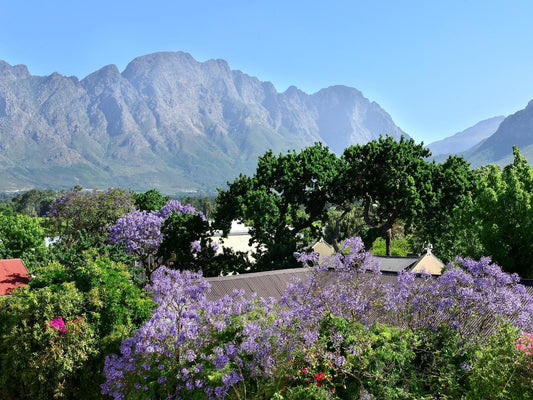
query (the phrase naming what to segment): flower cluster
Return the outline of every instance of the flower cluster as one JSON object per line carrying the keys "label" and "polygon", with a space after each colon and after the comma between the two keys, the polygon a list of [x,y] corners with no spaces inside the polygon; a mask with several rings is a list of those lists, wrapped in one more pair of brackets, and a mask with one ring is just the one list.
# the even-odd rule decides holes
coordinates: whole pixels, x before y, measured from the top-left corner
{"label": "flower cluster", "polygon": [[62,317],[57,317],[57,318],[50,320],[49,323],[50,327],[57,330],[62,333],[66,332],[67,329],[63,320]]}
{"label": "flower cluster", "polygon": [[[527,356],[533,356],[533,333],[525,333],[516,341],[515,348],[523,352]],[[533,364],[533,361],[530,363]]]}
{"label": "flower cluster", "polygon": [[[239,290],[216,301],[209,301],[205,296],[211,285],[198,273],[172,270],[162,267],[155,272],[152,287],[154,299],[158,305],[151,319],[121,345],[121,354],[108,357],[105,366],[106,381],[101,392],[116,398],[202,398],[215,399],[228,397],[230,392],[241,398],[246,397],[248,387],[264,388],[261,398],[272,398],[276,389],[269,390],[273,385],[319,391],[326,391],[329,396],[338,396],[341,391],[354,390],[366,396],[369,388],[379,392],[381,386],[348,386],[348,380],[374,379],[376,375],[361,369],[362,364],[378,371],[382,364],[403,373],[420,352],[405,346],[418,343],[414,332],[435,332],[435,337],[445,338],[439,331],[442,327],[454,337],[466,342],[483,332],[490,335],[492,323],[501,319],[531,331],[533,323],[531,319],[533,300],[519,283],[517,276],[505,274],[487,258],[477,261],[458,259],[456,263],[448,266],[441,277],[418,276],[405,272],[399,274],[394,282],[384,283],[377,262],[364,250],[361,239],[353,238],[344,242],[340,252],[311,270],[306,279],[290,284],[279,302],[254,298],[248,301]],[[470,369],[469,359],[457,357],[457,368],[463,374]],[[531,351],[533,336],[525,335],[517,344]],[[391,382],[408,383],[401,375],[394,379],[391,371]],[[306,262],[316,262],[316,256],[303,255]]]}
{"label": "flower cluster", "polygon": [[[194,216],[198,216],[205,222],[205,216],[201,212],[196,210],[190,204],[182,205],[178,200],[171,200],[158,211],[144,211],[134,210],[125,215],[121,216],[114,224],[108,227],[109,235],[108,239],[111,244],[124,244],[124,251],[130,254],[137,256],[145,268],[145,272],[149,280],[153,271],[160,265],[154,265],[151,263],[144,263],[147,257],[156,255],[164,239],[163,227],[166,220],[171,216],[177,214],[189,214]],[[190,245],[193,253],[197,253],[201,251],[200,241],[193,241]]]}
{"label": "flower cluster", "polygon": [[[244,380],[254,376],[272,376],[277,354],[288,345],[286,340],[273,333],[278,329],[268,325],[273,314],[273,301],[246,300],[240,291],[216,301],[207,301],[206,292],[210,287],[209,283],[201,277],[200,273],[172,270],[162,266],[154,273],[153,286],[154,300],[159,306],[149,321],[135,333],[134,337],[124,340],[121,346],[121,357],[114,355],[107,358],[105,369],[107,381],[102,387],[103,393],[121,399],[131,391],[146,391],[147,395],[162,396],[170,398],[189,398],[185,393],[193,391],[203,392],[207,398],[224,398],[230,389],[234,388]],[[255,316],[251,320],[246,317],[251,313]]]}

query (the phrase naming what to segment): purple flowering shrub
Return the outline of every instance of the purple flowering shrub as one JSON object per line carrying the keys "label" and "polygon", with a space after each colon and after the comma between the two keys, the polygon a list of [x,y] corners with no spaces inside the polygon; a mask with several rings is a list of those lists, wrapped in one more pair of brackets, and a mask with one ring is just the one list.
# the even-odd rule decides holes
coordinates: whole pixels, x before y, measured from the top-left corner
{"label": "purple flowering shrub", "polygon": [[[142,265],[149,282],[153,273],[160,265],[157,259],[159,255],[167,259],[173,258],[172,264],[181,264],[185,261],[183,255],[178,261],[175,253],[185,254],[187,258],[199,258],[203,251],[207,251],[214,256],[217,248],[207,241],[209,226],[204,215],[189,204],[183,206],[178,200],[170,200],[158,211],[145,211],[133,210],[127,214],[120,217],[115,224],[108,227],[109,235],[109,243],[114,244],[122,244],[126,253],[135,255]],[[186,221],[194,220],[199,228],[194,230]],[[179,236],[180,243],[167,243],[175,236]],[[171,221],[178,221],[174,225],[168,226]],[[162,248],[166,249],[166,252],[161,252]]]}
{"label": "purple flowering shrub", "polygon": [[[382,399],[426,398],[460,398],[469,396],[474,371],[481,371],[483,354],[490,354],[490,342],[500,331],[502,324],[513,324],[516,330],[532,331],[532,299],[518,282],[518,276],[505,274],[487,258],[477,261],[462,259],[447,267],[441,277],[419,276],[401,272],[395,280],[384,281],[376,261],[364,248],[359,237],[344,241],[340,252],[311,269],[306,279],[291,283],[280,301],[258,299],[246,300],[242,293],[236,292],[217,301],[208,301],[206,297],[209,285],[198,273],[174,271],[163,267],[154,272],[153,291],[158,307],[151,319],[130,338],[123,341],[120,354],[107,357],[105,371],[107,379],[101,390],[116,399],[195,398],[351,399],[355,398]],[[300,262],[317,264],[317,254],[301,255]]]}
{"label": "purple flowering shrub", "polygon": [[241,292],[236,292],[217,301],[207,301],[206,292],[210,286],[200,273],[171,270],[163,266],[154,272],[153,286],[154,300],[158,305],[151,319],[136,332],[134,336],[123,341],[120,356],[114,355],[107,358],[105,369],[107,381],[102,387],[102,392],[116,399],[157,398],[192,398],[199,395],[203,398],[223,398],[232,393],[245,393],[245,381],[276,378],[276,358],[291,346],[282,335],[279,323],[274,321],[273,301],[246,300]]}
{"label": "purple flowering shrub", "polygon": [[516,326],[522,329],[533,329],[533,299],[520,284],[518,275],[505,273],[487,257],[477,261],[469,259],[457,258],[455,263],[446,266],[441,276],[434,278],[428,275],[417,278],[410,272],[399,272],[396,285],[388,285],[386,299],[386,312],[395,316],[395,326],[419,327],[435,329],[443,323],[459,331],[462,335],[467,336],[472,332],[476,338],[478,332],[490,333],[499,321],[513,321]]}

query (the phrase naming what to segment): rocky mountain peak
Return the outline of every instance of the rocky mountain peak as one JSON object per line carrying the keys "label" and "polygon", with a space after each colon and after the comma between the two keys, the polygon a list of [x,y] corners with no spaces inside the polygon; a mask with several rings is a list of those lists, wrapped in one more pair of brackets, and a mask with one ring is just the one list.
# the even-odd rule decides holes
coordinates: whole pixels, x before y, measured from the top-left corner
{"label": "rocky mountain peak", "polygon": [[115,65],[107,65],[80,81],[55,73],[47,77],[31,76],[24,65],[14,67],[0,61],[0,188],[5,190],[30,185],[38,187],[68,187],[78,184],[87,187],[123,186],[139,190],[155,187],[168,194],[199,190],[212,191],[240,173],[250,173],[256,165],[257,157],[269,149],[280,153],[321,141],[340,154],[347,145],[363,142],[387,133],[398,138],[403,133],[381,107],[365,98],[359,90],[344,86],[333,86],[309,95],[293,86],[278,94],[273,84],[231,69],[225,60],[196,61],[190,54],[182,52],[161,52],[138,57],[131,61],[121,74]]}

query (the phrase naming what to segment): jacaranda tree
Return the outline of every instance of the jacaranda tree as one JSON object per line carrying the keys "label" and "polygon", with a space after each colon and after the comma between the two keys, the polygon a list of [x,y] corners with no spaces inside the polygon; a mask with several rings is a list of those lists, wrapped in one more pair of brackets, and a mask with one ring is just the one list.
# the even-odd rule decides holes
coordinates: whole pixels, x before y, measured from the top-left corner
{"label": "jacaranda tree", "polygon": [[108,228],[110,243],[122,245],[125,252],[135,255],[144,269],[146,277],[150,282],[153,272],[160,266],[163,261],[174,268],[183,270],[188,269],[203,271],[206,276],[219,275],[223,270],[223,266],[218,263],[220,259],[216,258],[217,246],[210,237],[210,227],[204,215],[189,204],[183,206],[178,200],[170,200],[158,211],[142,211],[134,210],[118,219],[116,223]]}
{"label": "jacaranda tree", "polygon": [[[511,365],[522,377],[494,381],[492,389],[506,399],[533,395],[533,389],[523,384],[533,377],[526,351],[531,343],[526,335],[521,338],[516,326],[528,332],[533,329],[533,300],[518,282],[518,278],[504,273],[487,258],[480,261],[459,260],[438,278],[402,273],[393,284],[382,282],[378,263],[365,250],[361,239],[353,238],[344,242],[339,253],[312,270],[307,279],[291,284],[280,301],[245,298],[241,291],[217,300],[207,300],[209,284],[198,274],[160,268],[154,273],[153,290],[158,307],[152,318],[131,337],[122,343],[120,355],[111,355],[106,362],[106,381],[101,391],[115,399],[184,398],[231,399],[256,398],[289,399],[341,399],[470,398],[481,389],[480,360],[500,363],[499,352],[508,351]],[[299,261],[314,265],[318,256],[304,254]]]}

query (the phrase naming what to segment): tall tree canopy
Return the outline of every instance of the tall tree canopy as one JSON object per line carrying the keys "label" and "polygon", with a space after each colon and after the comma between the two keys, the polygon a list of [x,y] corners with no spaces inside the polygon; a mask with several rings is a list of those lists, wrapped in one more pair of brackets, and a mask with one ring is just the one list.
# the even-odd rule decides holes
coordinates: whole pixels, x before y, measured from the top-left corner
{"label": "tall tree canopy", "polygon": [[[469,164],[462,157],[451,156],[441,164],[433,164],[432,177],[432,191],[424,193],[424,209],[415,228],[415,235],[423,242],[431,242],[434,246],[435,252],[442,260],[453,261],[456,256],[459,243],[472,249],[475,247],[475,241],[472,241],[472,235],[458,235],[455,228],[464,222],[471,227],[476,223],[472,221],[471,206],[476,197],[479,184],[479,175],[471,169]],[[469,252],[468,255],[479,258],[482,254]]]}
{"label": "tall tree canopy", "polygon": [[79,239],[83,234],[87,234],[100,237],[104,240],[107,238],[107,226],[115,223],[118,218],[132,210],[134,207],[134,200],[132,194],[125,190],[120,188],[113,188],[103,191],[82,191],[78,189],[67,193],[52,203],[48,214],[50,227],[53,233],[59,236],[67,242],[71,242]]}
{"label": "tall tree canopy", "polygon": [[256,269],[264,270],[285,268],[297,265],[292,253],[302,250],[313,240],[321,235],[321,221],[327,221],[327,208],[335,195],[334,187],[338,182],[340,159],[326,147],[319,143],[298,152],[294,151],[276,156],[270,151],[259,158],[256,173],[251,177],[240,175],[233,183],[229,183],[229,190],[219,190],[215,215],[215,226],[223,230],[225,234],[229,232],[232,220],[238,220],[251,226],[251,244],[256,246],[254,257],[256,261]]}
{"label": "tall tree canopy", "polygon": [[388,136],[362,145],[351,146],[344,151],[343,158],[347,166],[344,185],[351,188],[363,206],[363,217],[368,227],[362,238],[365,244],[365,248],[370,249],[375,239],[384,236],[387,240],[387,248],[390,249],[391,228],[396,221],[402,219],[409,227],[423,211],[425,207],[425,198],[432,197],[433,188],[432,181],[432,176],[435,165],[425,160],[432,153],[421,144],[415,144],[414,140],[402,138],[398,142],[392,137]]}
{"label": "tall tree canopy", "polygon": [[516,146],[513,147],[514,162],[506,167],[501,171],[497,168],[487,168],[479,195],[474,205],[474,214],[478,220],[480,240],[486,255],[490,255],[505,270],[519,273],[522,277],[533,277],[533,170]]}
{"label": "tall tree canopy", "polygon": [[[333,225],[328,228],[327,233],[334,246],[341,237],[341,230],[346,228],[342,222],[346,218],[356,221],[358,210],[366,226],[360,233],[368,251],[377,237],[387,238],[387,254],[390,254],[391,227],[400,222],[407,228],[417,228],[427,237],[438,236],[431,230],[420,229],[424,224],[429,223],[439,232],[447,227],[450,212],[466,197],[473,184],[468,165],[462,158],[452,157],[442,164],[426,161],[431,153],[423,145],[402,137],[399,141],[387,136],[364,144],[348,147],[340,159],[321,144],[277,156],[270,151],[260,158],[255,174],[250,177],[242,175],[229,185],[228,190],[220,190],[217,200],[216,225],[227,233],[233,220],[238,220],[251,226],[251,244],[256,245],[256,269],[284,268],[296,265],[293,254],[301,251],[324,235],[324,227],[328,222]],[[439,209],[448,214],[441,217]]]}
{"label": "tall tree canopy", "polygon": [[137,193],[133,192],[132,194],[135,201],[135,205],[138,210],[143,211],[158,211],[171,199],[167,196],[165,196],[155,189],[151,189],[143,193]]}

